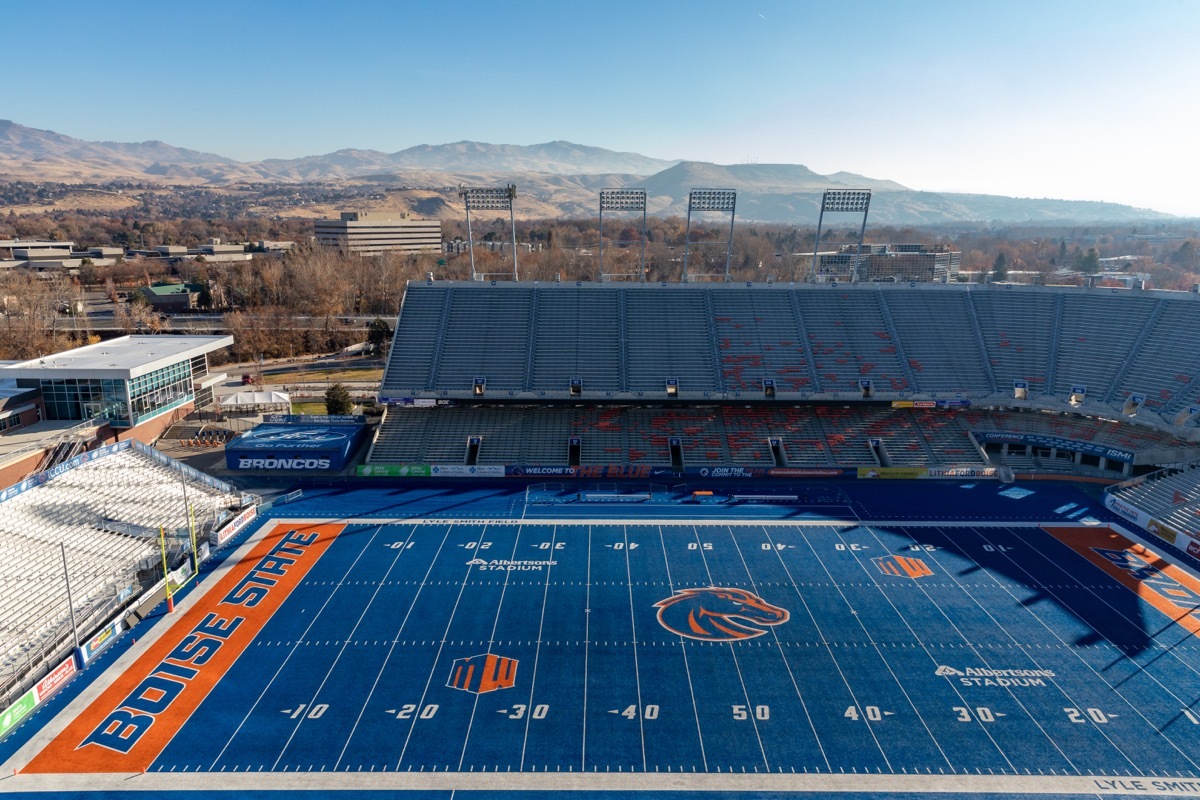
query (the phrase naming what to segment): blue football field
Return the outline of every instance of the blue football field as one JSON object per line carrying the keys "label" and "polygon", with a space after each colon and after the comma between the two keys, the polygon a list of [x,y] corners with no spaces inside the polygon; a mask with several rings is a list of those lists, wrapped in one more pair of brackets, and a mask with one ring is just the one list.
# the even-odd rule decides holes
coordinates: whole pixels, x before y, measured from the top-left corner
{"label": "blue football field", "polygon": [[[454,792],[511,797],[523,792],[679,796],[682,789],[740,798],[795,792],[896,796],[934,792],[968,797],[1200,793],[1200,649],[1189,621],[1198,608],[1184,579],[1176,595],[1150,596],[1099,568],[1073,538],[1111,535],[1113,549],[1128,544],[1097,501],[1068,487],[968,485],[875,487],[830,483],[729,500],[729,493],[645,498],[629,490],[530,493],[503,489],[335,489],[313,492],[270,513],[256,532],[153,628],[165,648],[188,633],[185,614],[220,608],[223,580],[240,588],[263,569],[256,545],[265,534],[298,536],[319,523],[325,546],[210,686],[134,778],[149,793],[237,789],[242,793],[318,788],[448,797]],[[29,731],[6,752],[6,769],[23,769],[51,737],[63,738],[113,672],[136,669],[139,645],[124,641],[122,659],[71,687],[38,736]],[[13,789],[86,792],[65,768],[62,775],[18,774]]]}

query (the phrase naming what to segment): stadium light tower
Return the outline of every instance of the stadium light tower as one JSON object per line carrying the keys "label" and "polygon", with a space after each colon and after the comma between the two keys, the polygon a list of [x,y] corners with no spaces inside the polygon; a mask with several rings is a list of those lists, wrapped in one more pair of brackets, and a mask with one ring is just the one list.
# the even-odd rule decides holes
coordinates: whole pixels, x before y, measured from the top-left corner
{"label": "stadium light tower", "polygon": [[511,239],[513,260],[512,280],[518,280],[518,264],[513,201],[516,195],[516,186],[511,184],[501,188],[465,188],[460,190],[460,196],[463,197],[466,213],[471,271],[471,280],[481,280],[487,276],[476,272],[475,265],[473,236],[471,222],[471,211],[509,211],[512,235]]}
{"label": "stadium light tower", "polygon": [[631,277],[633,273],[604,273],[603,252],[604,237],[603,232],[603,217],[605,211],[616,212],[642,212],[640,269],[638,274],[641,281],[645,282],[646,268],[645,259],[647,224],[646,191],[642,189],[601,189],[599,201],[599,268],[602,282],[611,278],[620,278]]}
{"label": "stadium light tower", "polygon": [[[733,231],[736,205],[736,191],[725,189],[692,189],[689,195],[689,199],[683,270],[683,282],[688,282],[690,276],[688,271],[690,236],[690,229],[693,211],[701,212],[705,211],[726,213],[730,215],[729,233],[726,243],[726,255],[723,279],[729,282]],[[716,273],[694,277],[717,277]],[[696,244],[719,244],[715,242],[699,242]]]}
{"label": "stadium light tower", "polygon": [[814,274],[818,268],[818,254],[820,249],[823,226],[823,219],[826,212],[853,213],[862,213],[861,225],[856,250],[851,268],[851,282],[858,282],[858,269],[861,262],[862,249],[871,195],[871,190],[826,190],[823,195],[812,261],[810,271]]}

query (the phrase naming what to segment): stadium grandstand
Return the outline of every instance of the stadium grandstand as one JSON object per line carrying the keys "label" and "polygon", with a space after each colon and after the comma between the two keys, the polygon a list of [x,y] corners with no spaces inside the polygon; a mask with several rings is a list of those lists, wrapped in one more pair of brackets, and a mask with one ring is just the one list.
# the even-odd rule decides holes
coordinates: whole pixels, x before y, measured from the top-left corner
{"label": "stadium grandstand", "polygon": [[1074,475],[1121,479],[1200,459],[1200,355],[1179,345],[1200,323],[1200,297],[1190,293],[1132,290],[924,284],[839,284],[439,282],[409,283],[379,394],[387,410],[367,458],[368,474],[386,474],[388,464],[452,473],[458,468],[490,468],[492,474],[545,474],[597,466],[614,467],[616,476],[649,469],[684,476],[694,469],[749,468],[794,475],[796,468],[915,468]]}
{"label": "stadium grandstand", "polygon": [[167,592],[165,573],[186,581],[186,571],[226,535],[239,510],[258,500],[148,447],[171,423],[212,402],[212,387],[226,376],[208,373],[207,354],[232,342],[230,337],[138,337],[121,338],[0,367],[0,393],[6,425],[0,448],[0,707],[21,706],[32,686],[43,684],[71,663],[79,666],[118,629],[133,609]]}
{"label": "stadium grandstand", "polygon": [[0,644],[0,696],[5,706],[107,620],[122,616],[123,610],[144,601],[147,589],[162,591],[163,565],[195,564],[193,542],[198,540],[200,555],[207,552],[209,540],[234,516],[234,511],[256,500],[233,487],[189,468],[135,441],[125,441],[84,453],[0,492]]}
{"label": "stadium grandstand", "polygon": [[191,551],[191,526],[204,543],[244,503],[243,495],[233,487],[196,472],[136,442],[126,441],[76,456],[57,467],[0,492],[0,610],[0,688],[5,705],[78,644],[78,637],[90,635],[100,623],[120,614],[122,608],[138,600],[148,586],[161,579],[164,560],[173,565],[186,562]]}

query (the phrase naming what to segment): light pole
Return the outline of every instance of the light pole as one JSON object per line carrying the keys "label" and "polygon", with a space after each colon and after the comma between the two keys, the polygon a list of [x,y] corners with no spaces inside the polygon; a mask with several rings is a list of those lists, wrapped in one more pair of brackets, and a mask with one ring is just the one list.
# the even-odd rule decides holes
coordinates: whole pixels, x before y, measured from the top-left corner
{"label": "light pole", "polygon": [[642,211],[641,244],[641,260],[639,274],[639,279],[644,282],[646,278],[646,267],[645,258],[647,227],[647,214],[646,191],[642,189],[602,189],[600,193],[599,208],[599,269],[601,282],[610,277],[625,277],[629,273],[605,273],[603,255],[604,238],[603,233],[603,216],[605,211],[633,212]]}
{"label": "light pole", "polygon": [[513,260],[513,281],[518,280],[518,268],[517,247],[513,201],[516,195],[516,186],[511,184],[501,188],[464,188],[459,192],[465,204],[472,281],[481,279],[475,268],[473,245],[473,232],[471,222],[471,211],[508,211],[510,216]]}
{"label": "light pole", "polygon": [[858,241],[850,278],[852,283],[857,281],[866,224],[871,196],[871,190],[826,190],[823,194],[811,268],[816,273],[818,265],[818,253],[820,249],[824,214],[830,212],[862,213],[862,219]]}
{"label": "light pole", "polygon": [[682,280],[687,283],[689,279],[688,269],[690,244],[690,229],[693,211],[707,211],[729,213],[730,217],[729,233],[726,243],[726,256],[723,276],[725,281],[730,281],[730,267],[736,205],[736,191],[724,189],[692,189],[689,195],[689,199]]}
{"label": "light pole", "polygon": [[75,613],[70,583],[66,552],[65,547],[65,543],[60,543],[66,589],[75,650],[78,651],[80,647]]}

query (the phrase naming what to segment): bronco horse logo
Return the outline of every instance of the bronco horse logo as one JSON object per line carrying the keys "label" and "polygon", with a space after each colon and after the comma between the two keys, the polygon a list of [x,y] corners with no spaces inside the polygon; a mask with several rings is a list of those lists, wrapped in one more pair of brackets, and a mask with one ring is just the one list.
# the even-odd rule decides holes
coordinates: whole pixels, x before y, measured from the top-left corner
{"label": "bronco horse logo", "polygon": [[767,632],[764,628],[754,626],[770,626],[782,624],[789,619],[789,611],[770,604],[751,592],[738,588],[707,587],[681,590],[672,596],[657,603],[659,623],[666,629],[681,636],[704,641],[728,642],[757,637]]}

